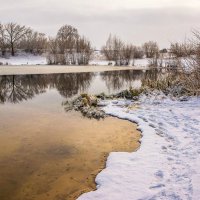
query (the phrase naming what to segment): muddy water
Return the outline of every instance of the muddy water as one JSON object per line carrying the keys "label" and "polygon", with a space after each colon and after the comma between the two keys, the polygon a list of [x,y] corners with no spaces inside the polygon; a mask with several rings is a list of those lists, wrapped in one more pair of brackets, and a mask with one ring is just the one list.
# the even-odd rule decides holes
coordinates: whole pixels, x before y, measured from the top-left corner
{"label": "muddy water", "polygon": [[66,95],[71,94],[75,95],[78,93],[67,89],[69,82],[65,87],[58,85],[56,89],[51,85],[51,81],[47,83],[43,80],[37,79],[34,86],[31,78],[26,79],[26,85],[23,81],[21,77],[15,77],[14,81],[8,81],[1,85],[0,98],[1,96],[0,113],[0,200],[67,200],[76,199],[81,193],[95,189],[95,184],[94,179],[98,172],[104,168],[106,158],[109,152],[118,151],[133,151],[139,147],[138,141],[140,134],[136,130],[136,126],[129,122],[110,117],[104,120],[99,121],[86,119],[76,112],[65,112],[62,106],[62,102],[66,100]]}

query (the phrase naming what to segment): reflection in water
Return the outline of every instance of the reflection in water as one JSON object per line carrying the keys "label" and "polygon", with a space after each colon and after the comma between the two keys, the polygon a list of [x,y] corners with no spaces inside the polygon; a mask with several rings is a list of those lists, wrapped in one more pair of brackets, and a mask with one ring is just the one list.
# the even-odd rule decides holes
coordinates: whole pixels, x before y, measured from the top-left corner
{"label": "reflection in water", "polygon": [[20,76],[22,75],[17,76],[13,75],[11,76],[0,76],[0,102],[3,103],[5,102],[18,103],[23,100],[31,99],[32,98],[37,94],[39,94],[45,92],[45,88],[47,87],[47,84],[44,79],[38,76],[32,75]]}
{"label": "reflection in water", "polygon": [[[83,73],[61,74],[39,75],[20,75],[4,76],[0,76],[0,103],[10,102],[11,103],[18,103],[24,100],[32,99],[34,97],[39,94],[44,93],[49,89],[56,89],[63,97],[67,98],[71,98],[78,94],[86,92],[90,92],[91,85],[94,89],[93,93],[98,92],[97,88],[100,88],[100,92],[104,92],[108,91],[111,93],[117,92],[126,87],[132,86],[134,81],[141,81],[144,76],[144,72],[136,70],[129,70],[127,71],[118,71],[98,73]],[[98,77],[102,78],[97,81]]]}
{"label": "reflection in water", "polygon": [[65,97],[71,97],[81,92],[85,91],[89,87],[91,82],[94,77],[95,74],[93,73],[76,73],[72,74],[62,74],[57,77],[54,74],[55,86],[61,95]]}
{"label": "reflection in water", "polygon": [[122,88],[124,84],[128,84],[134,81],[136,81],[141,80],[143,76],[143,72],[138,70],[132,70],[130,71],[112,71],[104,72],[100,73],[102,80],[106,82],[106,86],[110,89],[108,90],[118,90]]}
{"label": "reflection in water", "polygon": [[[112,151],[131,151],[138,147],[139,133],[134,131],[137,127],[129,122],[111,118],[108,118],[103,121],[90,120],[83,118],[79,113],[71,112],[66,113],[61,106],[63,98],[71,98],[80,93],[86,92],[91,93],[108,92],[112,93],[120,91],[136,81],[140,81],[144,78],[144,73],[140,71],[114,71],[116,72],[93,73],[34,75],[0,76],[0,116],[3,116],[0,121],[0,200],[42,200],[46,199],[50,200],[73,199],[83,191],[89,191],[95,188],[94,177],[103,166],[106,154]],[[21,102],[29,99],[33,100],[25,103]],[[6,103],[8,102],[13,103],[12,105]]]}
{"label": "reflection in water", "polygon": [[36,95],[46,92],[46,89],[52,89],[56,88],[62,96],[66,97],[70,97],[84,90],[89,87],[91,81],[94,76],[94,73],[79,73],[77,74],[66,74],[44,75],[20,75],[4,76],[0,76],[0,102],[3,103],[8,102],[15,103],[19,103],[20,101],[27,100],[32,98]]}
{"label": "reflection in water", "polygon": [[[142,80],[142,86],[148,86],[152,88],[158,88],[162,86],[170,86],[170,85],[175,79],[179,72],[175,69],[169,69],[171,70],[165,69],[159,69],[155,68],[150,70],[149,70],[144,74],[144,78],[140,80]],[[164,85],[161,84],[165,83],[164,84]]]}

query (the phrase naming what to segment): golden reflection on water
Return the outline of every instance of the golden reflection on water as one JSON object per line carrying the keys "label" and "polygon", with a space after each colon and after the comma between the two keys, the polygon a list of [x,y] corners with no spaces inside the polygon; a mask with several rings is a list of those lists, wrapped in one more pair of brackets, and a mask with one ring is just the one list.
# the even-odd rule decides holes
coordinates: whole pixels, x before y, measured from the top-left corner
{"label": "golden reflection on water", "polygon": [[28,106],[23,108],[19,106],[4,106],[0,108],[1,119],[0,122],[0,199],[3,200],[67,200],[74,199],[83,192],[90,191],[95,189],[94,179],[98,172],[104,167],[106,158],[109,152],[116,151],[132,151],[138,147],[139,132],[136,131],[136,125],[129,122],[110,117],[101,121],[91,120],[84,118],[78,113],[73,112],[69,113],[65,113],[62,108],[57,109],[57,106],[51,110],[43,110],[32,103],[32,107]]}

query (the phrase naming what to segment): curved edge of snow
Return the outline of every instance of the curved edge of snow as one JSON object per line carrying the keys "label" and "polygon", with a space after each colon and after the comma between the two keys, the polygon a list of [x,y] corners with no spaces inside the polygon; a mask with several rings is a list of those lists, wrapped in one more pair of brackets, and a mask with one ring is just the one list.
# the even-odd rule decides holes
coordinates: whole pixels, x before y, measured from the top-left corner
{"label": "curved edge of snow", "polygon": [[[149,190],[145,187],[150,185],[155,181],[156,177],[152,177],[152,173],[154,173],[154,166],[157,164],[151,162],[151,158],[159,149],[153,147],[154,144],[151,143],[155,136],[154,129],[145,124],[142,119],[129,113],[124,112],[124,109],[120,108],[118,101],[118,106],[115,106],[117,101],[111,101],[103,110],[108,114],[117,117],[121,119],[128,120],[138,124],[138,129],[141,133],[142,137],[141,138],[142,144],[139,149],[135,152],[131,153],[125,152],[111,152],[108,157],[106,164],[106,168],[101,171],[97,176],[95,180],[97,186],[97,190],[81,195],[77,200],[94,200],[98,199],[109,200],[119,200],[123,199],[130,200],[141,198],[141,192],[143,193],[143,197],[149,197]],[[144,167],[148,161],[149,165],[147,170],[144,174]],[[141,157],[145,158],[145,163],[144,161]],[[144,188],[143,192],[140,188]],[[125,103],[130,103],[129,101]]]}
{"label": "curved edge of snow", "polygon": [[142,132],[141,145],[138,151],[132,153],[120,152],[114,152],[109,154],[106,164],[106,168],[99,173],[96,178],[97,190],[81,195],[77,200],[119,200],[123,199],[130,200],[158,200],[196,200],[200,199],[199,182],[200,178],[200,174],[199,170],[200,166],[200,109],[196,109],[200,106],[200,99],[184,102],[178,102],[166,101],[160,104],[142,103],[141,108],[136,110],[131,110],[126,107],[132,102],[124,100],[106,102],[104,110],[107,114],[131,121],[138,124],[138,129]]}

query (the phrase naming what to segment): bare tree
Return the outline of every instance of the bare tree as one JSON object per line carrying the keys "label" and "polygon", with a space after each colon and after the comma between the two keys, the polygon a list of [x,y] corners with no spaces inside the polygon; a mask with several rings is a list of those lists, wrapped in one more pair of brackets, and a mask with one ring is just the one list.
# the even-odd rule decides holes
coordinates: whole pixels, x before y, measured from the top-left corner
{"label": "bare tree", "polygon": [[2,55],[3,56],[4,56],[6,51],[7,45],[6,39],[5,36],[5,29],[3,25],[1,23],[0,25],[0,48]]}
{"label": "bare tree", "polygon": [[68,25],[63,25],[65,26],[62,26],[59,30],[57,34],[57,39],[60,51],[60,53],[64,54],[65,53],[72,53],[72,52],[75,47],[76,42],[79,37],[78,30],[72,26]]}
{"label": "bare tree", "polygon": [[47,59],[49,64],[76,65],[88,64],[89,62],[92,51],[91,45],[90,41],[85,38],[80,36],[77,29],[71,26],[67,25],[65,25],[60,28],[55,39],[51,38],[49,39],[48,44],[48,54]]}
{"label": "bare tree", "polygon": [[193,43],[194,42],[189,42],[179,43],[175,42],[177,43],[171,43],[170,50],[170,51],[172,54],[174,56],[178,58],[183,57],[190,55],[194,55],[195,53],[195,47]]}
{"label": "bare tree", "polygon": [[122,49],[122,60],[121,58],[122,62],[121,60],[122,63],[121,64],[125,65],[129,65],[131,60],[132,58],[133,60],[133,52],[134,48],[133,45],[127,44],[128,45],[124,45]]}
{"label": "bare tree", "polygon": [[123,65],[123,61],[121,60],[123,60],[123,56],[122,52],[124,47],[124,44],[121,39],[115,36],[113,39],[114,47],[114,60],[117,66],[118,65]]}
{"label": "bare tree", "polygon": [[11,47],[11,53],[13,57],[15,54],[15,49],[19,43],[22,38],[25,37],[26,34],[30,32],[30,29],[25,27],[26,26],[21,26],[15,23],[9,23],[5,25],[5,38],[8,42],[10,49]]}
{"label": "bare tree", "polygon": [[76,46],[77,44],[76,48],[77,47],[76,51],[77,49],[78,64],[80,65],[82,64],[87,65],[89,63],[90,57],[92,53],[92,50],[90,41],[88,40],[84,37],[81,37],[78,39],[77,40]]}
{"label": "bare tree", "polygon": [[114,53],[114,48],[112,36],[110,33],[108,40],[107,38],[106,44],[102,47],[101,51],[104,55],[108,61],[112,61],[114,56],[113,57]]}
{"label": "bare tree", "polygon": [[45,51],[47,47],[47,38],[45,34],[44,33],[40,33],[36,32],[35,34],[37,35],[36,38],[35,44],[35,48],[36,52],[40,54],[45,52]]}
{"label": "bare tree", "polygon": [[59,63],[58,58],[58,51],[59,53],[58,43],[56,39],[55,38],[51,38],[51,36],[48,40],[48,44],[47,51],[48,49],[47,60],[48,64],[57,64]]}
{"label": "bare tree", "polygon": [[153,41],[151,41],[144,43],[143,47],[144,51],[144,52],[147,58],[152,58],[158,55],[159,49],[158,45],[157,43]]}
{"label": "bare tree", "polygon": [[142,59],[144,55],[144,52],[142,48],[138,46],[133,46],[133,57],[136,59]]}
{"label": "bare tree", "polygon": [[110,33],[108,40],[106,41],[106,45],[103,46],[101,52],[102,50],[102,52],[106,58],[106,59],[110,61],[114,61],[116,66],[121,64],[122,54],[122,49],[124,48],[124,44],[118,37],[114,36],[113,37]]}
{"label": "bare tree", "polygon": [[19,47],[21,49],[25,50],[25,51],[30,53],[39,54],[43,53],[46,49],[47,43],[47,39],[44,33],[34,32],[34,31],[30,29],[30,31],[24,36],[20,42]]}

